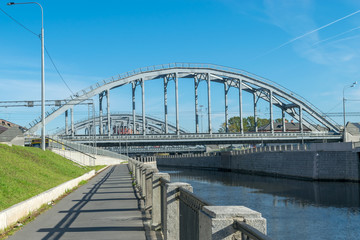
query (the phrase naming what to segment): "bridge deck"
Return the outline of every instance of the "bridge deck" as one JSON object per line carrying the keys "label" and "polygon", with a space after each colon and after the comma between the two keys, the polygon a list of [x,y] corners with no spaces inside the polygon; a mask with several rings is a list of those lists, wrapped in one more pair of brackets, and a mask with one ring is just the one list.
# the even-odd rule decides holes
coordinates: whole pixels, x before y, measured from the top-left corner
{"label": "bridge deck", "polygon": [[141,212],[138,207],[138,201],[134,193],[130,176],[128,172],[127,165],[118,165],[109,168],[92,179],[90,181],[62,200],[51,209],[46,212],[27,225],[21,230],[9,238],[10,240],[23,239],[84,239],[88,240],[95,239],[146,239],[145,231]]}

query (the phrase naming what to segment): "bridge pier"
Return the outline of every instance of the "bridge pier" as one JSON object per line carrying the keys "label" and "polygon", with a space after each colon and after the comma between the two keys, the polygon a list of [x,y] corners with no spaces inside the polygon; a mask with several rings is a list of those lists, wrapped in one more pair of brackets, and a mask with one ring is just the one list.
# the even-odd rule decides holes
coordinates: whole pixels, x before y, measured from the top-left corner
{"label": "bridge pier", "polygon": [[282,131],[285,132],[286,132],[286,122],[285,115],[285,111],[286,110],[282,109]]}

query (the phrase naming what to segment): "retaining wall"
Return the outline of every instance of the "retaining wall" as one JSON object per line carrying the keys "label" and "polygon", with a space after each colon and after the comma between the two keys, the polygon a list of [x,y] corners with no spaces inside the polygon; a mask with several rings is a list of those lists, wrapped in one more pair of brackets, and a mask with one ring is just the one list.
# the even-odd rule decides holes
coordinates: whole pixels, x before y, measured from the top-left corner
{"label": "retaining wall", "polygon": [[26,200],[15,205],[0,212],[0,231],[16,223],[20,219],[26,216],[30,213],[40,208],[44,204],[56,199],[66,192],[66,190],[70,190],[78,185],[80,181],[89,179],[95,175],[95,170],[90,171],[90,172],[83,175],[77,178],[64,183],[58,186],[48,190],[27,200]]}
{"label": "retaining wall", "polygon": [[303,179],[314,180],[345,181],[360,181],[359,153],[351,151],[311,151],[297,151],[255,152],[243,154],[236,154],[232,152],[223,152],[213,156],[160,157],[157,158],[157,166],[167,166],[188,167],[229,171],[253,173],[268,175],[279,176]]}

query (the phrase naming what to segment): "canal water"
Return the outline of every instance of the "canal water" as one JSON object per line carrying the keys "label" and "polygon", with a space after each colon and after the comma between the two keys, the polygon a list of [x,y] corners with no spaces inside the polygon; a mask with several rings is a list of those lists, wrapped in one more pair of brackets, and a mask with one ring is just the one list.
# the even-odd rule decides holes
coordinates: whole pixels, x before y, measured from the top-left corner
{"label": "canal water", "polygon": [[179,168],[169,168],[159,167],[159,171],[169,173],[172,182],[186,182],[191,184],[195,194],[213,205],[242,205],[262,213],[262,216],[267,219],[268,234],[272,239],[296,240],[325,239],[323,240],[336,239],[360,239],[360,184],[347,182],[320,182],[304,181],[280,178],[257,176],[237,173]]}

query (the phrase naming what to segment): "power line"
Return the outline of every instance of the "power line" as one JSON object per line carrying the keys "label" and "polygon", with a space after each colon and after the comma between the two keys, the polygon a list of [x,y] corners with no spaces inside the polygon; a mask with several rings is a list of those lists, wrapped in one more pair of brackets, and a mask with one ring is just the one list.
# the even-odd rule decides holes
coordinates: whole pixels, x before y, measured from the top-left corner
{"label": "power line", "polygon": [[[63,82],[71,93],[73,95],[74,95],[73,91],[70,88],[62,76],[58,69],[46,47],[45,45],[45,51],[51,62],[56,71],[62,80]],[[36,36],[40,39],[40,35],[34,32],[18,21],[2,9],[0,7],[0,11],[1,11],[12,20],[20,26],[29,32]]]}

